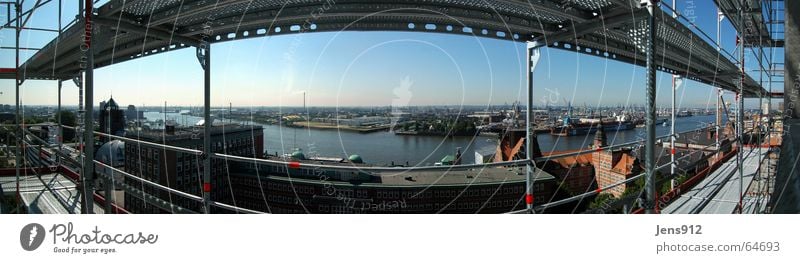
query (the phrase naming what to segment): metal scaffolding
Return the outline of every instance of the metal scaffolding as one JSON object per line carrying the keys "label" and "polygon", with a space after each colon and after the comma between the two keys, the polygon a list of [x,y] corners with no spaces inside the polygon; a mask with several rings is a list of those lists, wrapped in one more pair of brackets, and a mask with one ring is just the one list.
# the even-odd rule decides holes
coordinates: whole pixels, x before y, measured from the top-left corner
{"label": "metal scaffolding", "polygon": [[[567,9],[549,0],[532,3],[525,1],[501,1],[477,5],[470,1],[430,1],[431,7],[447,6],[447,11],[419,8],[414,1],[400,1],[382,6],[361,6],[345,3],[330,8],[326,17],[307,24],[311,18],[300,10],[324,6],[327,0],[281,6],[247,1],[229,1],[215,5],[201,1],[179,6],[169,1],[112,0],[96,9],[92,0],[79,1],[79,17],[64,29],[61,24],[61,0],[59,6],[58,37],[40,49],[24,63],[20,64],[20,31],[24,29],[44,30],[24,27],[35,9],[45,3],[37,2],[31,10],[23,12],[21,2],[1,2],[8,7],[14,6],[17,18],[2,27],[7,29],[14,21],[16,33],[16,62],[14,70],[0,70],[0,78],[14,78],[16,89],[16,173],[18,186],[22,159],[24,119],[20,114],[19,89],[25,79],[44,79],[58,81],[58,111],[61,116],[61,90],[63,80],[72,79],[80,89],[79,110],[82,126],[65,127],[59,118],[58,159],[62,159],[63,128],[72,128],[80,134],[82,148],[80,180],[83,213],[93,213],[95,190],[95,165],[106,167],[143,183],[202,203],[202,212],[211,213],[213,207],[229,211],[258,212],[213,201],[211,197],[211,173],[212,157],[291,167],[370,171],[439,171],[480,167],[526,165],[525,209],[527,213],[591,196],[643,177],[645,181],[644,196],[640,203],[646,213],[657,213],[656,170],[660,168],[655,161],[656,81],[657,69],[673,75],[672,100],[672,127],[670,133],[670,186],[675,189],[676,163],[687,156],[675,159],[677,133],[675,129],[676,104],[675,91],[685,79],[719,87],[718,108],[722,106],[722,90],[737,92],[737,114],[736,137],[740,150],[744,145],[744,97],[771,97],[772,74],[768,79],[770,90],[763,89],[763,77],[757,82],[744,71],[745,47],[760,48],[759,63],[761,74],[774,72],[771,54],[764,68],[763,48],[781,46],[783,41],[774,41],[772,23],[766,31],[758,24],[758,32],[740,33],[738,58],[721,49],[718,18],[716,43],[706,35],[695,33],[696,25],[681,23],[673,1],[671,17],[664,11],[660,0],[642,0],[640,6],[626,0],[584,1]],[[448,167],[416,167],[399,169],[392,167],[343,167],[269,160],[214,153],[211,141],[211,44],[259,36],[339,30],[381,30],[429,32],[468,35],[527,43],[526,52],[527,105],[525,159],[499,163]],[[532,144],[535,139],[531,125],[533,121],[534,73],[542,47],[551,47],[646,67],[646,137],[644,141],[605,147],[604,150],[645,143],[645,172],[606,187],[534,207],[533,184],[537,161],[560,156],[534,157]],[[96,135],[132,141],[145,142],[94,131],[94,69],[142,57],[189,47],[196,48],[197,59],[204,72],[203,148],[199,150],[156,144],[167,149],[199,155],[202,159],[202,196],[197,196],[159,185],[94,160],[94,139]],[[721,12],[727,15],[738,31],[745,29],[748,22],[771,19],[773,15],[755,14],[744,11],[743,6],[770,5],[777,1],[717,0]],[[715,148],[720,149],[720,113],[718,109]],[[105,179],[106,195],[112,195],[108,190],[118,183],[125,188],[124,182],[110,182],[112,178]],[[116,212],[110,196],[104,199],[106,213]],[[499,16],[486,17],[480,14],[489,10],[498,12]],[[273,13],[278,8],[287,10],[287,18]],[[264,21],[275,20],[275,26],[264,28]],[[242,14],[240,6],[253,4]],[[415,24],[425,25],[426,30],[415,29]],[[371,18],[353,20],[353,15]],[[162,204],[174,211],[176,205]],[[231,25],[230,20],[241,21],[238,25]],[[741,150],[736,158],[741,165]],[[745,186],[740,185],[740,200]],[[586,153],[580,151],[562,156]],[[102,41],[114,37],[117,41]]]}

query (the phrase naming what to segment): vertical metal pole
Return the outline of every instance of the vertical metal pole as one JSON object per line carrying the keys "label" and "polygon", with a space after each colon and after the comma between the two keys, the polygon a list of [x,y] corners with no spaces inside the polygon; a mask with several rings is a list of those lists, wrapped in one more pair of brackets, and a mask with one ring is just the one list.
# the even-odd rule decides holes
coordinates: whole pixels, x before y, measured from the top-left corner
{"label": "vertical metal pole", "polygon": [[[744,44],[745,40],[744,36],[744,32],[739,32],[739,40],[740,66],[740,74],[738,101],[739,105],[738,114],[738,134],[740,151],[738,153],[738,159],[737,163],[739,172],[739,192],[738,209],[739,213],[742,213],[742,200],[744,192],[743,176],[744,140],[744,97],[745,67],[745,54],[744,50],[745,46]],[[739,20],[742,26],[744,24],[743,15],[744,17],[744,10],[739,10]]]}
{"label": "vertical metal pole", "polygon": [[92,12],[92,0],[86,0],[84,10],[85,36],[84,43],[86,50],[86,62],[85,77],[84,81],[85,89],[84,101],[86,109],[84,115],[84,123],[85,127],[84,132],[84,172],[81,177],[85,177],[84,192],[84,196],[86,205],[82,207],[84,214],[92,214],[94,205],[93,197],[94,191],[94,137],[93,132],[94,128],[93,115],[93,70],[94,64],[92,41],[92,24],[91,20]]}
{"label": "vertical metal pole", "polygon": [[[768,86],[769,90],[767,102],[768,106],[766,130],[767,145],[771,151],[772,125],[772,114],[771,110],[772,92],[773,63],[775,46],[773,42],[771,42],[768,67]],[[772,35],[774,32],[774,21],[772,16],[773,12],[772,8],[770,8],[770,22],[769,30]],[[766,185],[769,190],[769,182],[771,175],[771,160],[767,166],[767,172],[768,176]],[[770,6],[772,3],[770,1]]]}
{"label": "vertical metal pole", "polygon": [[[80,184],[83,190],[82,194],[81,203],[82,207],[88,207],[88,200],[92,197],[90,192],[86,191],[87,190],[84,186],[88,184],[85,176],[86,172],[84,168],[86,165],[82,157],[84,146],[84,137],[82,134],[85,128],[84,125],[84,116],[85,112],[83,99],[84,101],[84,89],[82,73],[80,73],[77,77],[73,79],[78,89],[79,96],[78,101],[78,112],[76,115],[76,119],[75,135],[78,141],[79,159],[81,169]],[[82,209],[82,212],[86,211]]]}
{"label": "vertical metal pole", "polygon": [[531,161],[526,163],[526,207],[529,213],[534,213],[533,208],[533,195],[532,191],[533,175],[533,167],[532,147],[531,124],[532,119],[531,117],[532,113],[533,87],[533,81],[531,59],[533,48],[529,47],[526,50],[526,65],[527,91],[526,128],[526,158]]}
{"label": "vertical metal pole", "polygon": [[672,13],[673,18],[677,18],[678,17],[677,8],[676,0],[673,0],[672,3],[673,15]]}
{"label": "vertical metal pole", "polygon": [[[671,180],[670,181],[670,190],[673,190],[675,187],[675,171],[677,165],[675,161],[675,156],[676,152],[675,145],[676,135],[675,131],[676,105],[676,91],[677,87],[676,82],[679,77],[678,75],[672,75],[672,88],[671,92],[672,100],[671,124],[670,139],[670,154],[671,158],[670,173]],[[672,16],[677,19],[678,16],[676,0],[672,0],[672,6],[673,12]]]}
{"label": "vertical metal pole", "polygon": [[534,138],[531,124],[533,120],[533,113],[532,109],[533,105],[533,95],[534,73],[535,67],[538,63],[540,56],[539,46],[537,42],[528,42],[526,50],[526,65],[527,93],[526,126],[526,158],[530,161],[526,163],[526,194],[525,198],[526,202],[526,206],[529,213],[535,213],[533,206],[534,201],[533,188],[534,179],[533,178],[534,167],[533,158],[533,144]]}
{"label": "vertical metal pole", "polygon": [[[63,136],[62,113],[61,102],[62,90],[62,82],[64,82],[60,79],[56,81],[58,81],[58,121],[57,119],[58,125],[58,140],[59,152],[56,156],[57,163],[60,165],[60,161],[61,157],[60,154],[63,153]],[[60,0],[58,2],[58,36],[60,37],[62,33],[62,1]]]}
{"label": "vertical metal pole", "polygon": [[648,0],[647,7],[649,14],[647,19],[648,27],[646,34],[647,38],[646,45],[646,91],[646,130],[645,163],[646,174],[645,183],[645,199],[643,205],[646,213],[650,214],[655,213],[655,153],[654,149],[655,145],[655,129],[656,109],[655,105],[656,95],[656,69],[654,51],[655,53],[655,44],[657,31],[656,26],[655,12],[657,3],[657,0]]}
{"label": "vertical metal pole", "polygon": [[211,61],[210,48],[210,43],[204,43],[205,45],[201,47],[204,53],[203,59],[204,75],[204,145],[203,152],[204,150],[203,190],[204,209],[205,213],[210,213],[211,189],[211,164],[210,155],[212,154],[211,145],[211,136],[212,122],[210,114],[210,98],[211,94],[210,89],[211,70],[210,65]]}
{"label": "vertical metal pole", "polygon": [[16,119],[16,127],[15,132],[16,136],[15,159],[16,187],[17,194],[16,192],[17,213],[19,213],[21,207],[20,202],[20,165],[22,161],[21,156],[21,146],[23,141],[21,131],[22,127],[21,125],[22,121],[20,117],[20,97],[19,93],[20,85],[20,70],[19,66],[20,54],[20,44],[19,46],[21,26],[20,22],[21,18],[21,9],[22,7],[19,0],[17,0],[15,5],[16,13],[16,26],[15,31],[16,35],[15,39],[16,43],[15,56],[15,86],[16,90],[15,94],[16,110],[15,121]]}
{"label": "vertical metal pole", "polygon": [[[58,149],[59,153],[63,153],[63,135],[62,114],[63,116],[62,109],[62,80],[57,80],[58,86],[58,104],[57,108],[58,116],[57,123],[58,121],[58,132],[57,134],[58,138],[57,142],[59,148]],[[57,162],[60,166],[60,154],[56,154]]]}
{"label": "vertical metal pole", "polygon": [[742,89],[740,86],[740,91],[737,95],[737,103],[738,107],[736,115],[737,115],[737,127],[736,131],[737,135],[737,139],[739,150],[737,153],[737,163],[739,178],[739,192],[738,207],[739,213],[741,213],[743,192],[743,160],[744,142],[743,138],[744,134],[743,123],[743,100]]}
{"label": "vertical metal pole", "polygon": [[717,10],[717,25],[716,30],[717,28],[716,35],[716,39],[717,47],[716,47],[718,52],[721,51],[721,45],[720,41],[721,33],[721,22],[724,18],[724,15],[718,7]]}
{"label": "vertical metal pole", "polygon": [[[762,135],[763,131],[760,127],[762,125],[763,115],[763,95],[759,90],[759,101],[758,108],[761,112],[758,114],[759,118],[757,121],[753,120],[754,127],[753,134],[757,136],[758,147],[759,157],[757,173],[753,177],[758,180],[761,176],[761,167],[762,163],[761,159],[762,151]],[[759,85],[759,89],[763,91],[763,75],[764,71],[763,58],[763,43],[760,43],[759,48]],[[755,132],[756,125],[759,127],[757,135]]]}
{"label": "vertical metal pole", "polygon": [[676,168],[675,157],[676,152],[675,145],[676,135],[675,131],[676,117],[676,90],[678,87],[679,76],[673,74],[672,78],[671,101],[672,107],[671,111],[671,115],[670,146],[670,156],[671,160],[670,171],[670,175],[672,178],[670,181],[670,190],[674,189],[675,185],[675,172]]}
{"label": "vertical metal pole", "polygon": [[[716,121],[716,127],[715,136],[717,148],[717,154],[718,158],[722,158],[721,149],[720,138],[720,134],[722,122],[722,98],[723,92],[722,88],[718,88],[717,98]],[[716,23],[717,21],[716,34],[717,52],[721,51],[720,37],[721,33],[721,22],[724,18],[723,14],[717,6],[717,14]]]}
{"label": "vertical metal pole", "polygon": [[717,88],[717,92],[716,113],[716,119],[715,136],[717,151],[717,157],[721,157],[720,130],[721,130],[722,118],[722,95],[723,93],[722,88]]}

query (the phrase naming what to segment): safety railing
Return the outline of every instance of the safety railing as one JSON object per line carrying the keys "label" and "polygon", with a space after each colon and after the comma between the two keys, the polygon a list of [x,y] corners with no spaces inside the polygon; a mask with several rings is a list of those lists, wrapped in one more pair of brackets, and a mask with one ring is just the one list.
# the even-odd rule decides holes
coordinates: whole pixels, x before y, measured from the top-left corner
{"label": "safety railing", "polygon": [[[646,175],[646,171],[626,179],[618,181],[607,186],[598,188],[587,192],[563,199],[542,204],[535,206],[533,210],[540,211],[545,209],[554,207],[585,199],[599,194],[622,185],[630,183]],[[677,163],[698,153],[701,153],[712,147],[718,147],[716,143],[711,144],[675,159],[675,162],[669,162],[655,167],[654,170],[659,170],[668,167],[673,164]],[[508,213],[524,213],[529,211],[527,208],[522,210],[516,210]],[[677,175],[669,175],[663,179],[668,181]]]}
{"label": "safety railing", "polygon": [[[386,175],[391,177],[393,173],[398,173],[413,171],[454,171],[483,168],[519,166],[531,163],[528,159],[482,164],[471,164],[444,166],[389,167],[360,166],[352,165],[332,165],[302,162],[287,160],[277,160],[249,157],[220,153],[210,153],[209,157],[220,159],[257,164],[274,165],[296,168],[316,169],[340,171],[352,171],[382,173],[390,173]],[[109,168],[114,172],[141,183],[149,185],[157,189],[197,202],[203,202],[202,197],[173,189],[134,175],[100,162],[94,161],[97,165]],[[587,198],[624,184],[629,183],[642,177],[644,173],[632,177],[601,188],[560,200],[536,206],[535,209],[541,210]],[[199,150],[168,145],[140,140],[128,137],[112,135],[100,132],[93,132],[97,135],[132,143],[136,143],[194,155],[202,157],[203,151]],[[619,149],[642,144],[645,140],[638,140],[594,149],[589,149],[545,156],[533,159],[537,162],[570,157],[593,152]],[[209,205],[230,211],[244,213],[262,213],[256,211],[214,201],[210,201]],[[715,143],[676,159],[676,162],[684,160],[692,155],[719,145]],[[688,134],[707,130],[707,127],[680,132],[679,134]],[[657,170],[670,166],[672,162],[656,167]],[[658,141],[672,136],[669,134],[657,137]],[[73,129],[76,127],[63,126],[68,129]]]}
{"label": "safety railing", "polygon": [[[128,184],[123,181],[116,180],[103,173],[95,173],[102,179],[104,179],[121,188],[124,192],[149,204],[158,207],[163,210],[175,213],[197,213],[197,211],[179,206],[156,196],[141,190],[137,187]],[[108,169],[114,174],[118,174],[130,179],[140,184],[145,185],[166,193],[195,202],[201,205],[205,202],[202,197],[171,188],[134,175],[112,166],[96,160],[92,160],[96,166]],[[96,135],[117,139],[133,143],[140,143],[148,145],[190,154],[199,155],[203,153],[197,150],[172,146],[132,139],[120,136],[111,135],[99,132],[95,132]],[[252,210],[210,200],[209,205],[215,207],[228,211],[238,213],[263,213],[261,212]],[[59,144],[52,144],[45,141],[29,131],[25,130],[26,138],[30,138],[34,141],[26,140],[26,143],[40,148],[56,148]],[[54,152],[61,157],[62,160],[80,168],[81,164],[71,156],[56,149]],[[75,129],[75,127],[67,126],[62,126],[67,129]],[[35,145],[33,141],[41,143],[41,145]],[[79,154],[78,159],[84,155]]]}

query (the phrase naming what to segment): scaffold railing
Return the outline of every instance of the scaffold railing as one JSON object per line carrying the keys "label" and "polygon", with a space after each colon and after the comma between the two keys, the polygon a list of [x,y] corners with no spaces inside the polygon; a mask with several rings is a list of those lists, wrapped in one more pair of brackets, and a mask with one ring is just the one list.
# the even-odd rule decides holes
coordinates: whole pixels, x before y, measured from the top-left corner
{"label": "scaffold railing", "polygon": [[[443,166],[397,167],[375,167],[326,165],[288,161],[280,161],[216,153],[212,153],[211,157],[235,161],[297,168],[302,167],[310,169],[339,170],[369,172],[437,171],[456,171],[480,168],[518,166],[528,164],[530,160],[520,160],[482,164],[474,164]],[[195,202],[203,203],[202,197],[174,189],[131,174],[113,166],[94,160],[93,163],[98,166],[109,169],[115,174],[119,174],[132,180]],[[178,213],[194,213],[195,211],[172,204],[168,201],[148,194],[134,186],[115,180],[114,184],[122,187],[125,192],[150,204],[162,207],[167,211]],[[625,179],[611,185],[563,199],[536,206],[536,211],[542,211],[549,208],[588,198],[618,186],[632,182],[642,177],[644,173]],[[640,140],[608,146],[597,149],[584,150],[561,154],[547,156],[533,159],[537,162],[571,157],[592,152],[619,149],[635,145],[640,145],[644,142]],[[164,150],[188,153],[195,153],[195,149],[167,145],[159,143],[148,142],[127,137],[107,134],[95,131],[95,135],[112,139],[119,139],[129,143],[146,143],[150,146],[159,147]],[[214,200],[210,205],[233,212],[242,213],[264,213],[248,209],[218,202]],[[715,143],[696,150],[675,160],[678,162],[693,155],[718,148]],[[73,165],[78,163],[68,155],[55,151]],[[47,143],[33,133],[25,132],[29,137],[41,143]],[[680,134],[688,134],[703,131],[708,128],[701,128],[682,132]],[[52,144],[42,144],[37,147],[57,147]],[[667,163],[657,167],[657,169],[667,167],[673,163]],[[75,129],[70,126],[63,126],[67,129]],[[668,135],[658,137],[662,139],[669,137]],[[527,210],[511,212],[518,213]]]}

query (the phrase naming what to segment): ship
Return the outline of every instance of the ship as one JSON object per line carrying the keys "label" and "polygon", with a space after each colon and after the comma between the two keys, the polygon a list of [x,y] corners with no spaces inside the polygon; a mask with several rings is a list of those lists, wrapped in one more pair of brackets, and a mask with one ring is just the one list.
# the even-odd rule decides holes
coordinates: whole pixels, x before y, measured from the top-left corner
{"label": "ship", "polygon": [[693,113],[691,111],[683,110],[685,111],[681,111],[676,114],[676,117],[689,117],[693,116]]}
{"label": "ship", "polygon": [[630,130],[636,127],[635,123],[631,121],[629,116],[625,114],[619,115],[615,115],[610,118],[589,119],[589,118],[574,120],[568,115],[563,118],[561,125],[550,128],[550,134],[557,136],[574,136],[591,134],[596,132],[600,127],[607,132],[613,132],[625,130]]}

